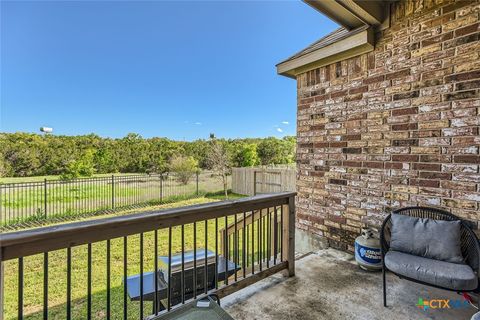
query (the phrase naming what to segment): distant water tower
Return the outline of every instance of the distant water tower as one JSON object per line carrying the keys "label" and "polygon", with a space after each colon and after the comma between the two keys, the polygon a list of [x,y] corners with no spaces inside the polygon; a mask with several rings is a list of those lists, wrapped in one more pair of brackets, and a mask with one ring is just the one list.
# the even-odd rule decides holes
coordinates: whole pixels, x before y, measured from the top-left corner
{"label": "distant water tower", "polygon": [[46,134],[51,134],[53,132],[53,128],[49,127],[42,127],[41,126],[40,131]]}

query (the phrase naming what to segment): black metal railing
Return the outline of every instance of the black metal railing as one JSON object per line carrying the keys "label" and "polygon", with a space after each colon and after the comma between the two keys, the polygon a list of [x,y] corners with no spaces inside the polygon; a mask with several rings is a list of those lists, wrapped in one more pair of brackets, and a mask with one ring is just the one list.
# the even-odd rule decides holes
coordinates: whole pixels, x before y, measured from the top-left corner
{"label": "black metal railing", "polygon": [[136,205],[161,203],[184,197],[191,197],[202,193],[219,191],[224,190],[221,181],[212,176],[212,173],[207,171],[196,174],[185,184],[180,181],[175,173],[143,175],[116,175],[68,180],[47,180],[36,182],[28,182],[0,184],[0,226],[13,225],[33,221],[40,221],[53,218],[69,218],[81,215],[103,212],[131,207]]}
{"label": "black metal railing", "polygon": [[29,317],[46,319],[53,318],[109,319],[113,318],[142,319],[147,315],[164,313],[197,297],[214,292],[221,297],[230,294],[285,268],[290,276],[294,274],[294,244],[295,216],[294,193],[280,193],[173,209],[79,222],[3,234],[0,246],[2,311],[4,319]]}

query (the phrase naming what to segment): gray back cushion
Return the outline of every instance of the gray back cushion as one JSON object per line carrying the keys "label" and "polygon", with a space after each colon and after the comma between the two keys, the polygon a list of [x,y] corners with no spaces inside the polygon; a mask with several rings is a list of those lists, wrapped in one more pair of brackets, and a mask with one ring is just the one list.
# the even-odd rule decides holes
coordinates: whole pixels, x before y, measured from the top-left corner
{"label": "gray back cushion", "polygon": [[460,221],[449,221],[417,218],[399,214],[392,214],[392,223],[390,248],[393,250],[410,254],[427,258],[456,263],[461,263],[464,261],[461,251],[461,225]]}

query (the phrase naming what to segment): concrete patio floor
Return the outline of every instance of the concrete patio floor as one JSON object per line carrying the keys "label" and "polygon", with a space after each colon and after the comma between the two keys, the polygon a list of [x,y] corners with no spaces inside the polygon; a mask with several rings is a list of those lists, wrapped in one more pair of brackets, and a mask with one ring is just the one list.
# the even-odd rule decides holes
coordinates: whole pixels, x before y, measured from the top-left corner
{"label": "concrete patio floor", "polygon": [[408,281],[402,280],[391,274],[387,276],[388,293],[387,300],[389,307],[384,309],[382,301],[382,289],[381,272],[367,272],[360,269],[356,264],[353,256],[333,249],[325,249],[303,257],[296,262],[296,277],[287,278],[280,274],[272,276],[227,297],[222,300],[222,305],[236,320],[267,319],[278,320],[289,319],[322,320],[343,319],[388,320],[419,319],[457,320],[470,319],[476,310],[472,307],[457,309],[440,309],[424,311],[415,306],[419,298],[430,299],[463,299],[459,294],[422,286]]}

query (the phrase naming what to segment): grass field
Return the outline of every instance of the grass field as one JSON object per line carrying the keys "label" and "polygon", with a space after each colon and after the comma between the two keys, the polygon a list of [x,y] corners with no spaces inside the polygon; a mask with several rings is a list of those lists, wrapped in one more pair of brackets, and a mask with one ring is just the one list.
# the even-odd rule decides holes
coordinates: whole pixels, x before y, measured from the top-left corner
{"label": "grass field", "polygon": [[[180,183],[173,174],[165,176],[162,179],[158,176],[138,175],[117,176],[105,175],[92,178],[67,181],[58,180],[58,176],[50,176],[48,182],[44,182],[44,177],[37,177],[28,182],[24,181],[20,184],[8,184],[0,185],[0,225],[8,225],[21,223],[27,221],[71,216],[121,208],[134,205],[147,204],[166,202],[169,198],[194,196],[193,195],[219,191],[223,189],[221,181],[209,172],[202,172],[198,177],[198,184],[195,176],[185,185]],[[7,178],[11,183],[16,179],[22,180],[25,178]]]}
{"label": "grass field", "polygon": [[[25,319],[43,319],[43,255],[35,255],[24,258],[24,309]],[[67,270],[66,259],[66,250],[58,250],[49,253],[49,285],[48,289],[49,301],[49,319],[65,319],[66,311],[66,274]],[[87,307],[87,282],[87,245],[72,247],[72,319],[85,319]],[[92,244],[92,311],[93,319],[104,319],[106,307],[106,241]],[[112,319],[121,319],[123,314],[123,238],[110,240],[111,250],[111,301]],[[5,281],[4,285],[5,299],[5,319],[13,319],[17,318],[18,294],[18,260],[5,261]],[[221,195],[208,196],[165,205],[118,212],[110,216],[124,215],[135,212],[169,208],[215,201],[223,199]],[[127,244],[128,252],[128,275],[138,274],[140,258],[139,243],[139,235],[128,236]],[[205,245],[205,222],[197,222],[197,248],[203,248],[208,247],[211,251],[215,249],[215,220],[211,220],[207,223],[208,243]],[[154,271],[154,232],[146,232],[144,236],[144,252],[143,259],[145,272]],[[159,230],[158,235],[158,255],[168,255],[168,230]],[[174,227],[172,231],[172,253],[181,252],[180,227]],[[190,250],[194,248],[193,237],[193,224],[185,225],[185,249]],[[128,301],[128,314],[130,319],[137,319],[140,312],[139,303]],[[145,302],[144,309],[145,315],[150,314],[152,307],[151,302]],[[219,219],[219,230],[225,226],[225,219]],[[230,198],[238,198],[243,196],[231,194]],[[229,224],[233,219],[231,215]]]}

